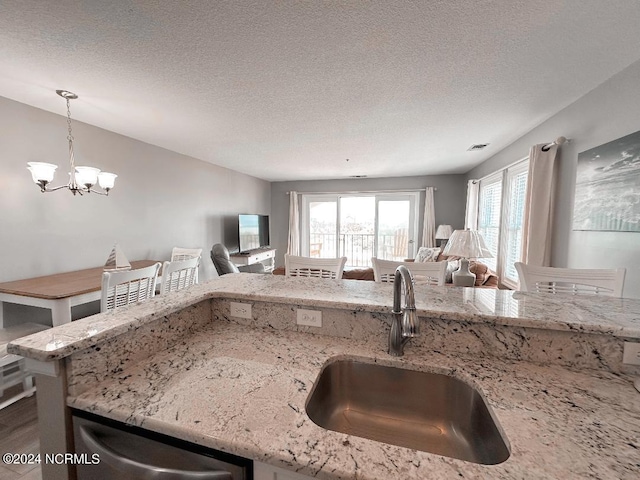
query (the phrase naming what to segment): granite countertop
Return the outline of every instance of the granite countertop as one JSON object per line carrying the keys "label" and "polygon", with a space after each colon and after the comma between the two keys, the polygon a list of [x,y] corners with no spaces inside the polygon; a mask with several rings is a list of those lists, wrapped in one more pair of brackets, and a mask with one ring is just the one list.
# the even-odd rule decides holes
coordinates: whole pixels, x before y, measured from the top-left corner
{"label": "granite countertop", "polygon": [[[79,394],[67,397],[70,406],[311,476],[324,479],[523,478],[640,478],[640,401],[629,376],[601,371],[576,370],[500,359],[429,351],[409,343],[401,359],[387,355],[387,337],[370,334],[356,340],[290,331],[255,328],[218,320],[181,339],[169,348],[154,353]],[[477,387],[491,406],[510,444],[511,457],[500,465],[484,466],[329,431],[315,425],[305,414],[305,402],[319,372],[328,360],[346,357],[452,375]],[[76,352],[97,352],[101,343],[198,304],[217,298],[377,313],[390,311],[393,285],[362,281],[306,279],[237,273],[139,304],[87,318],[11,342],[8,351],[43,361],[59,360]],[[587,296],[547,295],[469,288],[415,286],[418,315],[425,318],[592,333],[640,339],[640,301]]]}
{"label": "granite countertop", "polygon": [[[87,348],[201,301],[214,298],[224,298],[292,304],[303,306],[389,313],[392,301],[392,285],[366,281],[349,280],[329,281],[318,279],[249,274],[228,275],[164,296],[159,296],[145,303],[119,308],[116,314],[110,312],[96,315],[12,342],[8,348],[9,352],[38,360],[49,361],[63,358],[77,351]],[[603,334],[640,340],[640,300],[584,295],[559,295],[537,294],[490,289],[416,286],[416,307],[419,316],[449,320]]]}
{"label": "granite countertop", "polygon": [[[539,479],[608,478],[635,479],[640,477],[640,399],[627,376],[598,371],[573,371],[555,366],[543,366],[500,359],[483,359],[423,351],[417,354],[409,343],[402,358],[392,358],[386,352],[386,338],[347,339],[293,332],[253,329],[224,322],[215,322],[170,348],[160,352],[78,396],[67,398],[70,406],[228,452],[323,479],[418,479],[435,478]],[[305,414],[305,401],[320,370],[328,360],[341,357],[449,374],[472,384],[483,394],[493,410],[510,444],[511,457],[501,465],[485,466],[328,431],[315,425]]]}

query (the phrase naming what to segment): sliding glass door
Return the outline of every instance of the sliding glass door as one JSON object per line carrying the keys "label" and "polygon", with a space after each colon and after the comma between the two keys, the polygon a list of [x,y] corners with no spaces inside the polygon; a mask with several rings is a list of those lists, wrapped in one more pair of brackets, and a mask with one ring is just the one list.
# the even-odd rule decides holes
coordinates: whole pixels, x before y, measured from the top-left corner
{"label": "sliding glass door", "polygon": [[337,242],[338,214],[338,198],[314,198],[308,198],[304,210],[303,217],[306,217],[306,223],[303,218],[302,238],[303,240],[303,245],[302,249],[303,255],[318,258],[337,258],[338,246]]}
{"label": "sliding glass door", "polygon": [[419,192],[404,194],[318,194],[302,196],[302,255],[321,258],[347,257],[347,266],[356,267],[369,267],[373,256],[384,259],[397,260],[414,257],[417,240],[417,206],[419,198]]}
{"label": "sliding glass door", "polygon": [[417,243],[416,220],[416,202],[412,195],[376,197],[377,211],[377,258],[389,260],[402,261],[407,258],[414,258],[416,253],[413,249]]}
{"label": "sliding glass door", "polygon": [[344,196],[339,198],[340,221],[339,226],[339,256],[347,256],[347,265],[355,267],[362,267],[370,265],[370,260],[375,251],[375,212],[376,200],[374,196]]}

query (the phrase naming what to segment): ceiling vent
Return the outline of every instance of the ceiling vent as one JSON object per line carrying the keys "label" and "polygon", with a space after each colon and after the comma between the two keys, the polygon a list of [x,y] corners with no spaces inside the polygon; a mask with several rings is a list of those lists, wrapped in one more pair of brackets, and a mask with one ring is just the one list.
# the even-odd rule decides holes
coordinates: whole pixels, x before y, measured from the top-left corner
{"label": "ceiling vent", "polygon": [[365,178],[368,176],[366,175],[351,175],[350,178]]}
{"label": "ceiling vent", "polygon": [[490,144],[488,143],[484,143],[486,144],[474,144],[470,146],[467,150],[468,151],[474,151],[481,150],[485,148]]}

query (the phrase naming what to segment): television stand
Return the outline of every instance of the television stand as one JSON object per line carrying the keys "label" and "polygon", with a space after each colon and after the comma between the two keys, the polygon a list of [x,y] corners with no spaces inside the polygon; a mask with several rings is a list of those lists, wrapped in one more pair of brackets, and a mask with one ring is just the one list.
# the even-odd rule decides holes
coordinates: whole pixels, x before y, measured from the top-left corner
{"label": "television stand", "polygon": [[275,259],[276,249],[266,248],[260,248],[236,254],[230,255],[231,261],[238,266],[244,266],[259,263],[263,263],[267,272],[272,272],[275,266]]}

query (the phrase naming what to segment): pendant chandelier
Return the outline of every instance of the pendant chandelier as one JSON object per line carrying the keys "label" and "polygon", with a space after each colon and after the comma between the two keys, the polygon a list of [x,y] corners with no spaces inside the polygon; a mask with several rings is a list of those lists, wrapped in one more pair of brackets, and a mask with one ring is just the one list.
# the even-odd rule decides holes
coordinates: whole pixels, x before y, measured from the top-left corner
{"label": "pendant chandelier", "polygon": [[[66,99],[67,109],[68,138],[69,146],[70,178],[68,184],[50,188],[49,184],[53,179],[55,171],[58,167],[54,164],[39,162],[27,162],[29,172],[31,172],[33,181],[38,185],[43,193],[50,192],[65,188],[69,189],[74,194],[95,193],[103,195],[108,195],[109,191],[113,188],[117,175],[112,173],[102,172],[97,168],[86,166],[75,166],[72,129],[71,125],[70,100],[77,99],[77,95],[71,92],[63,90],[56,90],[57,94]],[[92,189],[97,183],[105,192]]]}

